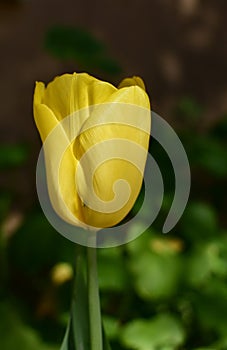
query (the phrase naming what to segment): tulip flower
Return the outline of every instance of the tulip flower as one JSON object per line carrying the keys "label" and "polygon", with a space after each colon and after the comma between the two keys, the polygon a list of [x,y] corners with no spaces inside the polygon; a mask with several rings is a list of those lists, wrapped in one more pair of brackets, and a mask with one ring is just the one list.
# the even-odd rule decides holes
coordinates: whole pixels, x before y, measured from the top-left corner
{"label": "tulip flower", "polygon": [[[52,206],[60,217],[68,223],[95,231],[99,229],[116,225],[126,216],[133,206],[141,188],[149,141],[151,117],[149,100],[142,80],[138,77],[124,79],[117,88],[110,84],[99,80],[84,73],[78,74],[74,73],[59,76],[46,86],[41,81],[36,84],[34,96],[34,118],[42,140],[45,158],[48,192]],[[78,247],[76,267],[77,269],[70,320],[61,349],[78,349],[105,350],[110,349],[102,327],[99,295],[96,250],[87,244],[86,260],[83,247]],[[97,239],[96,232],[91,232],[93,238]]]}
{"label": "tulip flower", "polygon": [[[101,81],[85,73],[72,73],[57,77],[45,87],[44,83],[37,81],[34,96],[34,118],[44,146],[48,189],[52,205],[57,213],[66,221],[72,224],[86,228],[101,228],[115,226],[129,213],[137,198],[141,188],[149,141],[150,129],[150,103],[143,82],[139,77],[127,78],[123,80],[117,88],[107,82]],[[119,184],[119,179],[124,181]],[[116,200],[116,196],[122,195]],[[116,192],[114,188],[116,183]]]}

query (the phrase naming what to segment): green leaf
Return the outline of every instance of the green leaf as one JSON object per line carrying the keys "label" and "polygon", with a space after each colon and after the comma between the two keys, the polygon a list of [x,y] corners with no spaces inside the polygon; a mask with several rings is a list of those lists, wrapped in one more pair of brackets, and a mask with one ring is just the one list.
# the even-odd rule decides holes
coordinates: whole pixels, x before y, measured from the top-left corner
{"label": "green leaf", "polygon": [[1,316],[0,329],[1,338],[0,336],[0,348],[6,350],[10,350],[14,349],[21,350],[55,350],[59,348],[51,345],[45,345],[40,338],[37,332],[28,326],[24,324],[15,310],[13,306],[7,302],[0,304],[0,312]]}
{"label": "green leaf", "polygon": [[[72,302],[70,318],[66,332],[62,345],[61,350],[90,350],[91,346],[90,331],[89,326],[90,322],[89,317],[88,291],[87,284],[86,268],[85,251],[85,247],[77,246],[77,256],[76,273],[75,284],[73,292],[73,300]],[[105,332],[103,326],[103,350],[110,350],[110,346],[106,337]]]}
{"label": "green leaf", "polygon": [[193,202],[188,205],[184,214],[181,221],[183,234],[188,238],[192,240],[200,241],[204,241],[204,239],[208,239],[208,237],[215,236],[217,235],[218,227],[217,222],[218,224],[217,215],[214,208],[210,205],[206,203],[200,202]]}
{"label": "green leaf", "polygon": [[211,276],[217,276],[223,278],[227,277],[227,239],[223,231],[223,235],[219,238],[211,240],[207,242],[201,242],[193,249],[188,257],[188,263],[187,265],[188,269],[188,273],[185,274],[187,280],[194,286],[199,286],[202,284],[211,282]]}
{"label": "green leaf", "polygon": [[94,61],[93,62],[94,66],[101,71],[114,75],[118,74],[122,72],[122,70],[120,66],[115,60],[111,58],[106,54],[104,56],[104,54],[100,57],[96,57],[98,58]]}
{"label": "green leaf", "polygon": [[201,348],[202,347],[194,349],[192,350],[217,350],[217,348],[212,348],[214,347],[210,348],[212,347],[203,347]]}
{"label": "green leaf", "polygon": [[116,339],[118,337],[120,329],[119,323],[117,319],[113,317],[105,315],[103,317],[104,330],[105,328],[106,332],[106,333],[109,339]]}
{"label": "green leaf", "polygon": [[27,160],[28,156],[28,147],[24,145],[19,144],[17,145],[0,145],[0,168],[3,169],[19,166],[25,162]]}
{"label": "green leaf", "polygon": [[80,28],[76,28],[68,26],[55,26],[50,28],[46,35],[45,41],[45,45],[48,50],[52,53],[58,57],[67,59],[70,58],[80,59],[84,57],[89,57],[89,55],[95,55],[98,53],[103,52],[104,48],[102,44],[88,32]]}
{"label": "green leaf", "polygon": [[101,290],[116,291],[121,291],[128,286],[128,282],[129,276],[128,276],[124,260],[122,254],[120,254],[120,250],[118,248],[118,254],[116,248],[109,248],[107,251],[108,254],[99,253],[99,257],[98,261],[99,261],[98,267],[99,277],[99,286]]}
{"label": "green leaf", "polygon": [[188,273],[185,274],[185,278],[191,285],[200,286],[203,282],[207,281],[210,276],[211,272],[209,257],[204,251],[204,247],[202,245],[201,247],[197,247],[191,254],[188,259],[187,268]]}
{"label": "green leaf", "polygon": [[139,350],[151,350],[168,349],[175,350],[177,346],[183,344],[185,336],[183,327],[179,321],[174,317],[170,315],[166,314],[162,314],[150,320],[146,320],[138,319],[131,322],[124,327],[121,336],[121,341],[127,348]]}
{"label": "green leaf", "polygon": [[76,272],[75,285],[73,291],[73,295],[70,316],[67,327],[65,336],[62,343],[61,350],[89,350],[90,348],[89,318],[88,307],[88,300],[86,278],[86,270],[85,255],[84,247],[77,246],[77,255]]}
{"label": "green leaf", "polygon": [[60,350],[69,350],[68,343],[69,340],[68,339],[69,335],[70,321],[67,327],[66,332],[64,337],[63,342],[61,346]]}
{"label": "green leaf", "polygon": [[134,276],[133,283],[134,281],[135,288],[139,296],[146,300],[163,298],[167,298],[173,295],[176,291],[178,284],[179,274],[181,270],[180,268],[181,264],[178,256],[174,255],[161,255],[154,253],[150,251],[144,251],[144,253],[138,256],[134,256],[130,264],[131,269]]}
{"label": "green leaf", "polygon": [[[223,350],[227,349],[227,340],[226,333],[224,336],[218,339],[218,341],[216,341],[213,345],[212,343],[212,348],[207,350]],[[200,349],[194,349],[196,350],[200,350]],[[203,349],[205,350],[207,349]],[[204,350],[202,349],[201,350]]]}
{"label": "green leaf", "polygon": [[192,301],[193,306],[196,311],[196,315],[203,329],[204,329],[208,332],[214,331],[221,336],[226,336],[227,322],[227,289],[226,282],[216,278],[211,278],[210,283],[205,286],[200,288],[193,296]]}
{"label": "green leaf", "polygon": [[[222,178],[227,175],[227,160],[226,143],[222,142],[216,138],[213,138],[209,136],[200,136],[202,135],[197,136],[195,135],[186,146],[186,149],[191,163],[196,166],[203,169],[207,170],[211,174],[217,177]],[[190,139],[192,134],[189,134]]]}
{"label": "green leaf", "polygon": [[96,38],[90,33],[82,28],[78,28],[67,26],[57,26],[50,28],[46,35],[45,42],[45,48],[52,54],[57,57],[61,59],[73,59],[79,64],[81,69],[87,71],[96,69],[103,72],[110,74],[117,74],[121,72],[121,69],[119,65],[116,61],[109,57],[106,51],[105,45]]}
{"label": "green leaf", "polygon": [[176,111],[175,111],[177,116],[182,119],[182,118],[190,120],[195,121],[199,118],[203,111],[203,107],[193,98],[189,97],[183,97],[179,102],[177,108],[176,106]]}
{"label": "green leaf", "polygon": [[104,327],[101,329],[103,330],[102,334],[103,340],[103,349],[101,350],[111,350],[111,348],[106,335]]}
{"label": "green leaf", "polygon": [[[150,246],[151,240],[152,238],[155,234],[155,232],[150,229],[148,230],[147,230],[141,235],[137,238],[132,241],[126,245],[126,248],[129,253],[136,256],[139,254],[143,254],[143,252],[147,250],[148,246]],[[132,235],[133,235],[137,232],[141,232],[141,228],[145,226],[144,225],[143,223],[138,223],[131,226],[129,232],[129,236]]]}

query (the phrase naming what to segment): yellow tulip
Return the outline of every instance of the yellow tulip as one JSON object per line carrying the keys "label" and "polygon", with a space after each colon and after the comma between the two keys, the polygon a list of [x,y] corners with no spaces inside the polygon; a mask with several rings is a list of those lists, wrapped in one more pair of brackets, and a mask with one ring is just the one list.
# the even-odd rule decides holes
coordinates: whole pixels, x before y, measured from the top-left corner
{"label": "yellow tulip", "polygon": [[[44,146],[48,191],[53,208],[61,218],[72,224],[86,228],[101,228],[115,226],[126,216],[133,206],[141,188],[149,141],[151,117],[149,99],[146,93],[143,81],[138,77],[124,79],[117,88],[107,82],[101,81],[85,73],[75,73],[58,76],[46,86],[41,82],[37,82],[34,95],[34,118]],[[122,198],[115,200],[120,193]]]}

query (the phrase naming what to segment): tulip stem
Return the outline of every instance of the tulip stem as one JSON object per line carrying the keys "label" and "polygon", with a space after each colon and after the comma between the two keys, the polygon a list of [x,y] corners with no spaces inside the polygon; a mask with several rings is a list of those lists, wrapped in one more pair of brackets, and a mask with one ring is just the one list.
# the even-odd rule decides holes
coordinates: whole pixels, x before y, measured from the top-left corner
{"label": "tulip stem", "polygon": [[89,312],[90,328],[91,346],[91,350],[103,350],[102,335],[102,330],[101,313],[100,308],[99,287],[98,283],[97,260],[97,255],[96,248],[87,247],[87,268],[88,290],[88,300]]}

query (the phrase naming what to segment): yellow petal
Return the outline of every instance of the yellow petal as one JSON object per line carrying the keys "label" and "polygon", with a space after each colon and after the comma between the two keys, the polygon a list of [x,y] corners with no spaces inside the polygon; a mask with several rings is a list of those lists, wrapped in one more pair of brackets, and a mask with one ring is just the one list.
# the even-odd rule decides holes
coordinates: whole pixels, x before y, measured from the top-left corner
{"label": "yellow petal", "polygon": [[119,85],[118,86],[119,90],[120,89],[124,87],[135,86],[133,85],[141,87],[144,91],[146,90],[145,87],[145,85],[143,81],[140,77],[136,76],[131,77],[133,78],[127,78],[123,79]]}
{"label": "yellow petal", "polygon": [[[77,161],[72,152],[72,147],[64,130],[55,117],[52,111],[46,106],[42,104],[34,105],[34,114],[37,127],[44,143],[43,147],[45,155],[46,172],[48,189],[52,205],[57,213],[61,217],[66,221],[79,226],[83,226],[80,221],[83,220],[80,208],[81,206],[81,201],[77,194],[75,184],[75,173]],[[61,193],[64,193],[64,197],[68,200],[63,200]]]}
{"label": "yellow petal", "polygon": [[36,104],[38,105],[34,105],[34,116],[35,122],[40,134],[43,143],[45,141],[47,137],[50,133],[58,124],[58,122],[55,116],[50,109],[46,106],[42,104]]}
{"label": "yellow petal", "polygon": [[41,82],[36,82],[35,90],[34,93],[34,97],[33,110],[35,122],[40,134],[43,143],[47,137],[54,128],[58,125],[58,121],[53,113],[47,106],[42,103],[45,92],[45,85]]}
{"label": "yellow petal", "polygon": [[[80,181],[78,184],[82,193],[83,193],[83,186],[87,186],[84,188],[89,204],[83,207],[83,214],[85,223],[97,227],[110,227],[115,225],[121,221],[129,212],[133,206],[138,195],[142,184],[142,176],[140,171],[131,163],[127,160],[121,159],[113,159],[108,160],[100,165],[95,172],[93,178],[93,182],[90,184],[86,181],[87,173],[85,173],[85,182]],[[90,207],[91,201],[90,192],[91,184],[93,187],[98,199],[95,203],[95,206]],[[117,188],[116,184],[119,180],[123,180],[125,182],[119,183]],[[96,161],[96,157],[89,161],[92,163]],[[109,213],[109,204],[111,204],[111,210]],[[130,152],[129,146],[127,151]],[[113,193],[115,189],[117,193]],[[101,201],[101,208],[99,202]],[[97,161],[99,161],[98,156]]]}
{"label": "yellow petal", "polygon": [[43,98],[45,91],[45,86],[43,82],[36,82],[34,94],[34,105],[36,105],[42,103]]}
{"label": "yellow petal", "polygon": [[[143,109],[150,110],[150,104],[148,96],[144,90],[137,86],[132,86],[128,87],[122,88],[116,91],[108,97],[105,101],[105,105],[103,107],[102,105],[96,108],[91,109],[90,115],[84,123],[80,130],[80,135],[86,130],[96,125],[107,124],[109,120],[120,122],[119,116],[121,117],[122,121],[126,123],[132,119],[130,118],[136,117],[136,113],[139,119],[140,111],[144,118],[144,113]],[[139,124],[140,126],[143,125],[143,127],[149,134],[151,123],[150,116],[143,119],[140,117]],[[133,105],[141,108],[133,109]],[[127,105],[132,105],[132,110],[129,106],[127,109]]]}
{"label": "yellow petal", "polygon": [[114,86],[106,82],[103,82],[85,73],[79,74],[76,73],[72,74],[65,74],[61,76],[57,77],[51,82],[48,85],[45,91],[43,102],[45,104],[53,111],[59,121],[68,116],[76,111],[95,104],[103,103],[111,94],[117,90]]}
{"label": "yellow petal", "polygon": [[[109,202],[114,199],[113,184],[120,179],[124,179],[129,185],[131,189],[130,197],[127,203],[119,210],[110,214],[108,210],[101,212],[91,209],[87,205],[83,207],[83,213],[86,224],[98,227],[107,227],[115,225],[119,222],[126,216],[133,206],[141,188],[143,176],[142,175],[144,169],[146,158],[146,152],[142,153],[138,148],[148,149],[150,126],[149,100],[145,92],[137,86],[132,86],[128,88],[123,88],[110,96],[107,104],[95,110],[84,124],[80,134],[75,141],[74,152],[77,159],[80,159],[83,155],[88,157],[87,167],[83,170],[83,174],[78,181],[79,192],[83,194],[88,198],[92,193],[91,186],[94,186],[94,191],[101,200],[106,202],[106,208],[108,208]],[[107,143],[101,143],[109,140],[116,140],[109,144],[110,148],[109,153],[115,153],[115,158],[119,157],[124,159],[110,159],[102,164],[94,173],[93,185],[88,179],[95,166],[100,164],[100,156],[107,152]],[[116,141],[120,139],[126,141],[126,149],[125,154],[120,156],[121,148],[121,141]],[[137,165],[140,162],[139,171],[136,166],[130,163],[129,156],[129,152],[134,153],[134,161]],[[89,150],[95,145],[101,145],[96,153],[89,155]],[[118,117],[117,123],[113,123],[116,119]],[[138,123],[135,124],[136,117]],[[134,148],[137,144],[138,149]]]}

